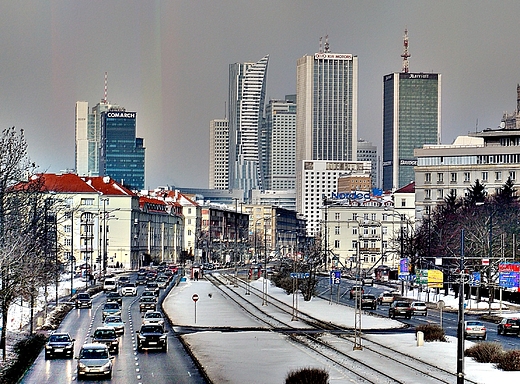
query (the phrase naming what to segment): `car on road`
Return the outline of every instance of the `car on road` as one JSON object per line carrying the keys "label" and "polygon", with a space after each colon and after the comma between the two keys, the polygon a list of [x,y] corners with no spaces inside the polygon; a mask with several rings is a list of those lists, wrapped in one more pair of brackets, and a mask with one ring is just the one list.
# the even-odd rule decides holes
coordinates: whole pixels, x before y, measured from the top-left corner
{"label": "car on road", "polygon": [[389,317],[394,319],[399,316],[409,319],[411,318],[413,311],[413,310],[410,303],[406,301],[405,301],[397,300],[399,301],[395,301],[390,305],[389,312]]}
{"label": "car on road", "polygon": [[520,319],[515,317],[516,318],[503,318],[499,324],[497,326],[497,332],[499,335],[514,334],[519,335],[520,331]]}
{"label": "car on road", "polygon": [[145,296],[140,298],[139,302],[139,306],[140,312],[145,312],[149,310],[154,311],[156,310],[156,307],[157,303],[156,298],[152,297]]}
{"label": "car on road", "polygon": [[142,321],[142,325],[159,325],[163,327],[164,327],[164,318],[161,312],[157,311],[147,311],[143,316]]}
{"label": "car on road", "polygon": [[102,312],[102,318],[104,321],[106,317],[112,315],[121,315],[121,309],[120,305],[116,302],[108,302],[103,305]]}
{"label": "car on road", "polygon": [[126,283],[121,289],[121,295],[124,296],[128,296],[126,295],[132,296],[136,296],[137,294],[137,285],[136,283],[128,282],[130,283]]}
{"label": "car on road", "polygon": [[167,349],[167,331],[164,330],[162,326],[158,325],[142,325],[140,330],[136,331],[137,335],[137,351],[140,352],[144,349],[159,349],[165,352]]}
{"label": "car on road", "polygon": [[470,320],[464,322],[464,338],[467,339],[472,338],[486,340],[487,334],[486,328],[484,324],[480,321]]}
{"label": "car on road", "polygon": [[351,287],[349,295],[350,297],[350,299],[353,299],[355,297],[361,297],[364,292],[364,290],[362,286],[359,285],[355,285]]}
{"label": "car on road", "polygon": [[378,303],[379,305],[383,305],[387,304],[390,305],[395,301],[395,297],[393,293],[386,291],[380,294],[378,298]]}
{"label": "car on road", "polygon": [[145,287],[145,291],[152,291],[157,296],[159,296],[159,293],[160,289],[158,283],[155,281],[148,281]]}
{"label": "car on road", "polygon": [[427,316],[427,306],[425,302],[419,301],[415,301],[410,305],[412,306],[413,314],[414,316],[418,315]]}
{"label": "car on road", "polygon": [[362,278],[362,285],[365,286],[370,285],[368,286],[373,286],[374,282],[374,278],[371,276],[366,276]]}
{"label": "car on road", "polygon": [[72,358],[74,354],[74,345],[75,339],[71,338],[70,334],[68,333],[53,332],[49,337],[48,341],[45,345],[45,359],[47,359],[60,355],[67,357]]}
{"label": "car on road", "polygon": [[107,316],[103,322],[104,326],[109,327],[111,327],[115,329],[117,335],[123,335],[125,331],[124,324],[125,324],[121,317],[122,316]]}
{"label": "car on road", "polygon": [[97,328],[91,336],[92,342],[95,343],[100,343],[105,344],[108,348],[110,352],[114,352],[116,355],[119,351],[119,341],[117,333],[113,327],[102,326]]}
{"label": "car on road", "polygon": [[117,292],[108,292],[106,295],[106,302],[115,302],[122,306],[122,297],[119,292],[115,291]]}
{"label": "car on road", "polygon": [[75,308],[84,308],[82,307],[88,308],[92,308],[92,300],[89,294],[87,293],[78,293],[75,300]]}
{"label": "car on road", "polygon": [[103,289],[105,292],[110,291],[116,291],[117,289],[117,282],[115,278],[107,278],[104,280]]}
{"label": "car on road", "polygon": [[169,282],[169,280],[167,276],[163,275],[160,275],[156,280],[157,283],[159,288],[161,289],[165,289],[167,286]]}
{"label": "car on road", "polygon": [[147,281],[146,276],[144,275],[138,275],[136,281],[138,285],[145,285]]}
{"label": "car on road", "polygon": [[372,294],[363,294],[361,297],[361,308],[363,308],[367,307],[371,309],[377,309],[377,298]]}
{"label": "car on road", "polygon": [[110,354],[108,348],[105,344],[95,343],[88,343],[83,345],[80,351],[77,364],[77,375],[78,379],[82,379],[85,376],[104,376],[110,379],[112,376],[112,371],[113,367],[112,362],[113,357]]}
{"label": "car on road", "polygon": [[154,299],[156,302],[158,298],[157,297],[153,291],[143,291],[141,295],[141,297],[150,297],[154,298]]}
{"label": "car on road", "polygon": [[118,280],[118,285],[121,287],[130,282],[130,277],[128,276],[120,276]]}

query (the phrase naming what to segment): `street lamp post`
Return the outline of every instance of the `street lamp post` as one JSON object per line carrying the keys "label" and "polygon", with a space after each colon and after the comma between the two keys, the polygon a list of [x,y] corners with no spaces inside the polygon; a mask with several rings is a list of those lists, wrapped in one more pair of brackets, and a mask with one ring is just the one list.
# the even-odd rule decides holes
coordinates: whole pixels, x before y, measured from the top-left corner
{"label": "street lamp post", "polygon": [[262,304],[263,306],[267,306],[267,255],[267,228],[266,221],[267,219],[273,217],[271,216],[269,217],[264,217],[264,257],[265,261],[263,279],[263,295]]}
{"label": "street lamp post", "polygon": [[461,252],[459,270],[460,268],[459,295],[458,308],[457,347],[457,384],[464,384],[464,298],[463,300],[464,292],[464,229],[461,229]]}

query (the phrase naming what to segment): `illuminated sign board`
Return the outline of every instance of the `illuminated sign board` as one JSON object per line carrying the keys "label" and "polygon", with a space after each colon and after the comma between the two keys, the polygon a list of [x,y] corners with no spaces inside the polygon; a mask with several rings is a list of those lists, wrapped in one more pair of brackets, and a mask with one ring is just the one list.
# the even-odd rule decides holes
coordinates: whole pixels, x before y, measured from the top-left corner
{"label": "illuminated sign board", "polygon": [[348,60],[352,60],[353,56],[352,54],[347,54],[327,53],[315,53],[314,58],[317,59],[331,59]]}
{"label": "illuminated sign board", "polygon": [[110,111],[108,112],[107,113],[107,117],[110,118],[126,118],[135,119],[136,117],[136,112],[116,111]]}
{"label": "illuminated sign board", "polygon": [[417,166],[417,160],[415,159],[400,159],[399,161],[399,165],[402,166]]}

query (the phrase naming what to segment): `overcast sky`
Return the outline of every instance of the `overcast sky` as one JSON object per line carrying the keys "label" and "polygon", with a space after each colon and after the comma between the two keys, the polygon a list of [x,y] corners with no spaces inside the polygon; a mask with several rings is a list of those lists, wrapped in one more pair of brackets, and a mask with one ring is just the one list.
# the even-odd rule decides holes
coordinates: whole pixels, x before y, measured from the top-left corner
{"label": "overcast sky", "polygon": [[88,101],[91,108],[104,97],[104,73],[108,71],[108,101],[137,112],[137,135],[144,138],[146,149],[146,187],[153,188],[160,185],[208,188],[209,120],[224,117],[228,93],[228,64],[237,62],[256,61],[269,53],[267,100],[295,93],[297,58],[319,51],[319,38],[328,34],[331,52],[357,54],[359,61],[358,137],[370,140],[381,149],[382,115],[382,76],[401,70],[404,28],[409,30],[410,72],[433,72],[442,74],[442,143],[451,143],[456,136],[476,129],[497,128],[504,111],[512,112],[516,107],[516,86],[520,81],[520,1],[418,1],[280,0],[148,1],[144,0],[98,1],[14,1],[2,0],[0,4],[0,125],[2,129],[12,126],[25,130],[31,159],[44,171],[55,172],[74,168],[74,109],[76,101]]}

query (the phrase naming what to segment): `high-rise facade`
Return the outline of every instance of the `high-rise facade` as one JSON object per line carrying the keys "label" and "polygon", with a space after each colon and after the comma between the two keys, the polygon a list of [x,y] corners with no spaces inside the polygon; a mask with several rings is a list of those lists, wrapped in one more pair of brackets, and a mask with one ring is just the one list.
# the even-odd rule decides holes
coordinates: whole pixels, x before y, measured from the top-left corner
{"label": "high-rise facade", "polygon": [[259,132],[262,125],[268,62],[269,56],[267,55],[255,63],[237,63],[229,65],[229,185],[230,189],[241,189],[246,192],[252,189],[263,189],[260,162],[260,153]]}
{"label": "high-rise facade", "polygon": [[111,109],[101,114],[101,123],[102,135],[100,155],[100,175],[109,176],[118,182],[134,190],[139,190],[144,189],[145,183],[145,151],[143,138],[136,138],[136,112],[131,112],[121,109]]}
{"label": "high-rise facade", "polygon": [[266,114],[261,138],[262,148],[261,155],[264,184],[265,190],[295,190],[296,181],[296,95],[287,95],[284,100],[270,100],[266,107]]}
{"label": "high-rise facade", "polygon": [[105,98],[89,111],[88,102],[82,101],[76,102],[75,115],[75,164],[77,176],[109,176],[118,182],[133,189],[143,189],[145,178],[145,150],[142,138],[136,138],[136,112],[126,112],[125,108],[107,102]]}
{"label": "high-rise facade", "polygon": [[324,51],[310,55],[302,56],[297,62],[297,105],[296,128],[296,146],[297,210],[307,215],[307,230],[315,229],[317,224],[313,221],[319,220],[319,203],[322,199],[322,192],[317,190],[304,192],[304,185],[308,183],[303,178],[305,173],[304,164],[308,164],[312,161],[332,162],[337,163],[355,161],[357,154],[357,128],[358,58],[354,54],[330,53],[327,42]]}
{"label": "high-rise facade", "polygon": [[398,189],[415,180],[414,168],[417,164],[417,159],[414,155],[414,149],[419,148],[426,144],[436,144],[440,143],[441,121],[441,75],[433,73],[411,73],[397,72],[383,76],[383,190]]}
{"label": "high-rise facade", "polygon": [[229,125],[227,119],[215,119],[210,121],[210,144],[209,167],[209,189],[218,189],[225,190],[229,189]]}
{"label": "high-rise facade", "polygon": [[380,188],[379,177],[379,160],[378,156],[377,147],[367,140],[359,139],[357,145],[357,161],[371,161],[371,178],[372,188]]}

